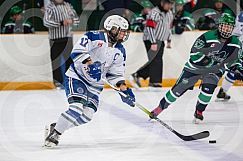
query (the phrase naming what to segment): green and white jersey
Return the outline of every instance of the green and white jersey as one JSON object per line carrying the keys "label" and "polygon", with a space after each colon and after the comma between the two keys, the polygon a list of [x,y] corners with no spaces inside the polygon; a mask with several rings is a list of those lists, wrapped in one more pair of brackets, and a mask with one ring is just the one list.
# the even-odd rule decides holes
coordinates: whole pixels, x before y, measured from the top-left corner
{"label": "green and white jersey", "polygon": [[181,19],[183,21],[185,21],[185,27],[187,27],[187,29],[191,31],[195,29],[194,20],[191,13],[187,12],[188,11],[183,11],[183,13]]}
{"label": "green and white jersey", "polygon": [[131,19],[131,23],[130,27],[132,31],[137,32],[143,32],[144,27],[145,25],[145,21],[146,15],[142,15],[141,13],[137,14],[139,13],[135,13],[132,17]]}
{"label": "green and white jersey", "polygon": [[219,34],[218,30],[212,30],[203,34],[198,38],[196,40],[193,45],[191,49],[189,61],[185,64],[185,70],[188,70],[193,73],[197,74],[201,74],[213,72],[213,73],[222,72],[227,65],[229,69],[231,65],[240,61],[242,56],[241,50],[242,46],[240,41],[239,40],[236,36],[232,36],[224,41],[221,40]]}
{"label": "green and white jersey", "polygon": [[23,21],[25,22],[20,21],[16,22],[12,19],[8,19],[10,20],[5,24],[4,25],[3,30],[2,28],[2,33],[5,34],[20,33],[34,33],[34,28],[30,22],[28,21]]}

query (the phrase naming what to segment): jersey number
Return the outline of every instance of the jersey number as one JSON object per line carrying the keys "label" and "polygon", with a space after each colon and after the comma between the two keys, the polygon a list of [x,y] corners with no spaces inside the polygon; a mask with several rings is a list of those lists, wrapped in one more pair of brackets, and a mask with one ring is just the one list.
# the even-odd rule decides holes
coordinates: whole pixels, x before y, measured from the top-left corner
{"label": "jersey number", "polygon": [[86,47],[86,46],[88,43],[88,38],[82,38],[80,44],[81,46]]}

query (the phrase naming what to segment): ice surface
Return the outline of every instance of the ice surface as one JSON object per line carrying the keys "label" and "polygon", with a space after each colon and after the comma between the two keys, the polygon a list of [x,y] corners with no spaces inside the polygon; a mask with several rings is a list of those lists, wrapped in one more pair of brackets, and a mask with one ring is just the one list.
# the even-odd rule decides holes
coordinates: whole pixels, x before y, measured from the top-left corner
{"label": "ice surface", "polygon": [[[161,114],[160,118],[179,132],[185,135],[191,134],[206,130],[209,130],[211,134],[208,138],[202,140],[187,142],[181,140],[165,128],[156,122],[149,122],[147,115],[137,108],[132,108],[122,103],[118,94],[111,90],[105,90],[101,96],[100,106],[92,121],[85,125],[68,130],[61,137],[59,146],[54,149],[47,149],[43,148],[44,126],[52,122],[56,121],[61,112],[67,109],[67,104],[64,92],[59,90],[25,91],[0,91],[0,161],[243,161],[243,88],[239,87],[234,87],[229,91],[233,99],[228,102],[215,102],[213,98],[211,103],[204,113],[205,120],[203,124],[199,125],[192,124],[193,115],[195,108],[196,101],[199,90],[196,89],[185,94],[180,99]],[[150,110],[154,108],[168,89],[164,89],[162,92],[135,91],[137,102],[143,105]],[[207,140],[213,140],[217,140],[217,144],[209,144]]]}

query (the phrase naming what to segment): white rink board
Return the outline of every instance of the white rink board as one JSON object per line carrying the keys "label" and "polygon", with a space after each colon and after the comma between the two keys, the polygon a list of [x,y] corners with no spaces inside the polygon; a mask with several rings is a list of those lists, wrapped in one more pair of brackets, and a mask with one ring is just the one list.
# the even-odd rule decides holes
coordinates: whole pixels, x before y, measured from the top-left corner
{"label": "white rink board", "polygon": [[[0,50],[1,48],[0,57],[0,82],[45,82],[52,81],[51,65],[50,61],[49,46],[49,42],[47,33],[41,34],[31,34],[25,35],[21,34],[11,35],[0,35]],[[181,35],[173,35],[172,40],[172,49],[165,49],[164,58],[164,73],[163,78],[173,79],[177,78],[181,71],[183,67],[185,62],[188,58],[190,48],[193,42],[197,37],[204,32],[186,32]],[[136,71],[140,67],[147,61],[147,57],[145,48],[142,39],[142,33],[131,33],[128,41],[124,43],[125,47],[127,51],[127,60],[126,65],[127,69],[126,74],[127,76]],[[82,34],[80,33],[74,33],[74,43]]]}

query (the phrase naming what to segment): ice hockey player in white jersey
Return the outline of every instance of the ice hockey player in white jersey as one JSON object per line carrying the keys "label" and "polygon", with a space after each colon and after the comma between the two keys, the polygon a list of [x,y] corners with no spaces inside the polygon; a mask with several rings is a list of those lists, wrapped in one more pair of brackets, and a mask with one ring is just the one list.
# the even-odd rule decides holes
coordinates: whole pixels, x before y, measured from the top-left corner
{"label": "ice hockey player in white jersey", "polygon": [[[222,83],[222,86],[219,91],[217,95],[217,97],[216,101],[227,101],[231,98],[230,95],[227,94],[228,91],[235,81],[235,80],[239,80],[243,81],[243,62],[240,64],[238,64],[232,68],[235,68],[230,70],[226,75]],[[243,12],[240,12],[236,19],[235,27],[232,34],[238,37],[242,44],[243,42]]]}
{"label": "ice hockey player in white jersey", "polygon": [[127,95],[127,97],[121,96],[122,101],[134,107],[135,97],[131,89],[126,86],[124,77],[126,56],[125,49],[121,43],[127,40],[129,36],[129,30],[128,32],[129,25],[127,20],[120,16],[116,15],[108,16],[104,23],[104,27],[105,31],[91,31],[84,34],[74,46],[71,55],[74,63],[70,67],[65,75],[65,90],[69,105],[69,109],[61,114],[57,122],[50,125],[49,133],[45,140],[45,147],[52,147],[58,144],[60,135],[64,133],[67,129],[87,123],[91,120],[93,115],[97,110],[99,102],[99,95],[103,89],[104,83],[101,79],[105,79],[110,83],[120,88],[121,91]]}

